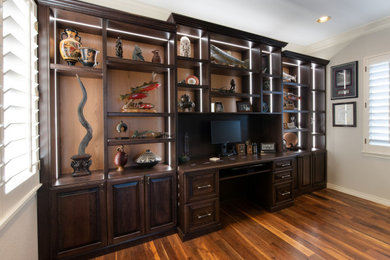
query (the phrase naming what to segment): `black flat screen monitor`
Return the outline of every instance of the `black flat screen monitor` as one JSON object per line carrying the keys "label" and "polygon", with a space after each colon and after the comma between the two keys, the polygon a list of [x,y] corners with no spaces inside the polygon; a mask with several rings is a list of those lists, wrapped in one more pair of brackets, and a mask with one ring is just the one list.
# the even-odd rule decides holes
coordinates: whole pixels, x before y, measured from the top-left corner
{"label": "black flat screen monitor", "polygon": [[227,144],[230,143],[242,142],[241,127],[241,122],[238,120],[212,120],[211,123],[211,144],[221,144],[221,156],[228,156],[233,154],[227,154]]}

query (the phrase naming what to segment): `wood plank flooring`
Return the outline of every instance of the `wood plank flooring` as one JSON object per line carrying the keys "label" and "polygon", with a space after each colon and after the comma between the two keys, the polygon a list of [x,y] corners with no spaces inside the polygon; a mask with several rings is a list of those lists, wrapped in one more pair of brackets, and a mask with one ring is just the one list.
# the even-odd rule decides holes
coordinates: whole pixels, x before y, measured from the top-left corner
{"label": "wood plank flooring", "polygon": [[320,191],[298,197],[294,206],[275,213],[269,213],[258,206],[246,201],[232,201],[221,204],[221,221],[224,227],[219,231],[182,243],[177,234],[172,235],[99,257],[94,260],[150,259],[282,259],[390,259],[390,207],[384,206],[329,189],[325,189]]}

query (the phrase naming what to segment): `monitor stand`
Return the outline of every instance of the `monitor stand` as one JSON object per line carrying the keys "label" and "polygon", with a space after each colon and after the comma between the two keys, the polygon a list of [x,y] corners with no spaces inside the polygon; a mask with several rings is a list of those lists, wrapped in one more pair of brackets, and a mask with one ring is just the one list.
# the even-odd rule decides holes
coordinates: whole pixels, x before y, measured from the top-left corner
{"label": "monitor stand", "polygon": [[227,143],[223,143],[225,144],[220,144],[220,152],[219,156],[222,157],[226,157],[233,156],[233,153],[228,153],[227,150]]}

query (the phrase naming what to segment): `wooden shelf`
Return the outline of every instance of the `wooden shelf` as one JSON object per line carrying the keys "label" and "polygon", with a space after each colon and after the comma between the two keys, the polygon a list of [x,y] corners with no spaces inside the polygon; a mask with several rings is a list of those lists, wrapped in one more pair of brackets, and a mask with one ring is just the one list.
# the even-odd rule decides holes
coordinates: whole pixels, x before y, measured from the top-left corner
{"label": "wooden shelf", "polygon": [[163,143],[174,142],[175,140],[175,138],[139,138],[121,139],[110,138],[106,140],[109,146],[122,145],[141,144],[159,143]]}
{"label": "wooden shelf", "polygon": [[245,68],[234,67],[230,66],[222,65],[212,63],[210,64],[211,70],[211,74],[225,75],[228,76],[249,76],[252,71],[253,70],[243,69]]}
{"label": "wooden shelf", "polygon": [[264,78],[273,78],[280,79],[281,77],[281,75],[279,74],[273,74],[265,73],[261,73],[261,76]]}
{"label": "wooden shelf", "polygon": [[108,112],[107,115],[109,117],[171,117],[175,115],[174,113],[139,113],[121,112]]}
{"label": "wooden shelf", "polygon": [[108,179],[127,178],[125,177],[142,176],[152,174],[157,174],[170,172],[174,172],[177,170],[170,166],[165,164],[160,163],[149,169],[147,168],[142,168],[135,165],[131,166],[125,168],[124,171],[118,171],[115,169],[109,169],[108,175]]}
{"label": "wooden shelf", "polygon": [[207,85],[195,85],[189,84],[177,83],[177,88],[184,90],[196,90],[203,89],[207,89],[210,87]]}
{"label": "wooden shelf", "polygon": [[267,91],[263,90],[263,94],[266,95],[281,95],[284,93],[281,91]]}
{"label": "wooden shelf", "polygon": [[283,110],[283,112],[288,113],[307,113],[310,111],[306,110]]}
{"label": "wooden shelf", "polygon": [[289,82],[285,82],[285,80],[282,84],[284,85],[282,86],[293,87],[308,87],[308,85],[306,84],[301,83]]}
{"label": "wooden shelf", "polygon": [[60,75],[73,76],[77,74],[81,77],[98,78],[102,78],[103,76],[102,69],[98,68],[84,67],[73,66],[60,64],[50,64],[50,69],[56,70]]}
{"label": "wooden shelf", "polygon": [[240,98],[246,98],[255,97],[259,98],[262,96],[258,94],[236,93],[230,93],[214,91],[210,91],[210,96],[215,97],[223,97],[227,98],[231,97]]}
{"label": "wooden shelf", "polygon": [[144,61],[137,61],[129,59],[124,59],[116,57],[107,57],[107,60],[106,58],[108,68],[113,69],[114,69],[143,72],[152,72],[161,73],[169,71],[167,70],[169,69],[173,69],[174,67],[175,66],[171,65],[156,63]]}
{"label": "wooden shelf", "polygon": [[201,67],[199,66],[203,63],[208,63],[208,60],[192,58],[180,56],[177,56],[176,62],[176,66],[179,68],[186,68],[191,69]]}
{"label": "wooden shelf", "polygon": [[297,128],[295,129],[283,129],[283,132],[306,132],[310,130],[306,128]]}
{"label": "wooden shelf", "polygon": [[71,173],[63,174],[62,175],[59,179],[57,179],[53,185],[54,186],[56,187],[61,186],[72,185],[70,186],[89,184],[87,183],[99,182],[104,180],[104,173],[101,169],[96,171],[92,171],[91,175],[77,177],[73,177]]}

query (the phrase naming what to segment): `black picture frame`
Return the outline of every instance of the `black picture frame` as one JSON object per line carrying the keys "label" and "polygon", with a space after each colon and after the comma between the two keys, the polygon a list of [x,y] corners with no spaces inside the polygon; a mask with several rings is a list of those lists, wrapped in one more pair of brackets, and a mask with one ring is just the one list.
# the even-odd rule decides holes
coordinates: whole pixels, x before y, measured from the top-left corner
{"label": "black picture frame", "polygon": [[252,108],[250,102],[238,101],[236,102],[237,112],[251,112],[252,110]]}
{"label": "black picture frame", "polygon": [[358,98],[358,61],[353,62],[347,63],[331,67],[331,99],[333,100],[351,98]]}
{"label": "black picture frame", "polygon": [[332,118],[333,123],[333,127],[356,127],[356,102],[345,102],[343,103],[333,103],[332,110],[333,120]]}

